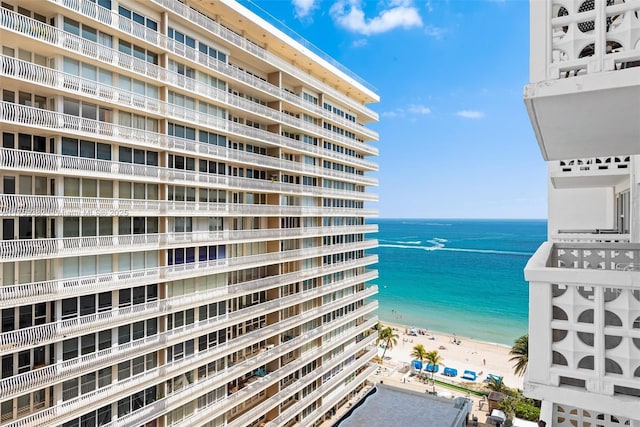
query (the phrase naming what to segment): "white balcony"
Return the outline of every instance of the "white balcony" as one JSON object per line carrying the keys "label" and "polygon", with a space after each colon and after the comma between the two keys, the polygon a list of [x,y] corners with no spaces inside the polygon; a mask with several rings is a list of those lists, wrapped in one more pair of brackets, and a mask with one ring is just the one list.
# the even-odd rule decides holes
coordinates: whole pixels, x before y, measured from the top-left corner
{"label": "white balcony", "polygon": [[[317,372],[311,373],[293,383],[283,391],[281,391],[275,396],[263,402],[252,409],[252,410],[228,423],[228,426],[239,426],[246,425],[259,414],[265,413],[304,388],[304,387],[317,380],[317,378],[329,372],[336,366],[345,360],[345,355],[348,357],[357,350],[369,346],[369,341],[359,343],[351,347],[349,352],[345,351],[333,360],[320,368]],[[218,415],[223,411],[229,410],[240,402],[232,401],[224,405],[217,402],[201,411],[196,412],[193,416],[187,418],[177,425],[197,425],[204,423]],[[292,371],[292,367],[299,367],[304,365],[315,354],[319,354],[319,352],[314,352],[309,354],[305,353],[303,357],[285,366],[282,370],[287,370],[287,374]],[[350,330],[340,335],[340,342],[351,340],[355,336],[354,331]],[[367,324],[373,326],[378,319],[371,319]],[[248,397],[247,394],[256,393],[251,389],[249,393],[245,392],[243,397]],[[335,346],[324,349],[325,353]],[[286,376],[280,373],[279,378]],[[242,389],[239,393],[243,393]],[[215,407],[215,411],[211,410]]]}
{"label": "white balcony", "polygon": [[[163,300],[122,308],[118,308],[108,311],[11,331],[0,334],[0,350],[9,351],[20,349],[22,350],[72,337],[94,332],[107,328],[149,319],[159,315],[197,307],[202,304],[202,298],[198,295],[172,300]],[[301,294],[296,294],[270,301],[220,316],[208,322],[201,322],[200,327],[203,328],[212,322],[219,328],[250,319],[258,315],[259,311],[267,312],[297,304],[306,298],[312,298],[345,286],[345,284],[339,282],[333,286],[320,288]],[[376,286],[370,286],[364,290],[344,298],[308,311],[301,315],[291,318],[297,324],[324,313],[326,309],[343,304],[347,301],[353,302],[376,294],[378,290]],[[194,326],[190,326],[195,336],[203,331]],[[222,300],[228,295],[221,295],[214,292],[215,299]]]}
{"label": "white balcony", "polygon": [[558,160],[582,157],[636,154],[640,152],[637,140],[640,133],[640,102],[640,23],[639,19],[640,1],[614,2],[573,0],[531,1],[531,84],[525,87],[525,102],[544,160]]}
{"label": "white balcony", "polygon": [[556,189],[577,188],[614,187],[624,183],[628,183],[631,172],[631,160],[630,156],[609,156],[607,157],[596,157],[566,160],[556,161],[549,163],[549,174],[552,184]]}
{"label": "white balcony", "polygon": [[378,117],[377,113],[369,109],[357,102],[348,98],[343,99],[344,95],[328,85],[321,82],[307,73],[252,42],[231,31],[203,14],[189,7],[182,4],[177,4],[169,0],[151,0],[170,11],[180,15],[192,23],[204,29],[208,32],[223,39],[250,54],[258,58],[283,70],[309,85],[317,88],[322,92],[328,93],[336,99],[340,99],[351,107],[376,120]]}
{"label": "white balcony", "polygon": [[640,358],[640,245],[615,243],[547,243],[540,247],[525,267],[525,277],[529,284],[529,342],[530,354],[525,385],[527,396],[561,404],[571,405],[577,402],[590,411],[615,414],[620,417],[638,419]]}
{"label": "white balcony", "polygon": [[[355,243],[315,247],[288,251],[267,253],[241,257],[230,258],[174,265],[163,270],[167,277],[176,280],[180,278],[188,278],[207,274],[220,273],[264,266],[275,263],[288,262],[348,251],[355,251],[372,249],[378,246],[377,240],[373,239]],[[34,284],[33,289],[25,289],[25,285],[0,287],[0,301],[8,301],[12,298],[38,298],[39,292],[59,292],[59,284],[64,283],[64,286],[92,286],[109,282],[119,282],[123,280],[133,280],[135,284],[136,277],[149,276],[146,280],[156,281],[155,277],[152,278],[149,274],[155,274],[156,268],[142,270],[108,273],[103,275],[74,278],[57,281],[50,281]],[[346,263],[339,263],[335,266],[347,265],[351,262],[360,263],[377,262],[377,257],[367,257],[360,259],[350,260]],[[161,276],[161,280],[166,280],[165,276]],[[330,266],[324,268],[334,268]]]}
{"label": "white balcony", "polygon": [[[224,385],[228,382],[283,354],[317,337],[316,331],[311,331],[308,337],[297,337],[273,349],[267,351],[217,373],[182,389],[139,410],[108,424],[108,426],[118,426],[141,425],[193,400],[201,394]],[[305,354],[277,371],[270,373],[246,387],[220,401],[216,402],[208,408],[210,410],[197,414],[203,418],[212,416],[211,408],[215,410],[215,414],[232,408],[261,390],[263,390],[303,366],[317,356]],[[369,311],[364,309],[373,307],[374,311],[378,303],[370,303],[357,311],[360,316]],[[343,334],[345,340],[353,339],[354,335],[349,331]],[[193,425],[194,419],[189,419],[189,425]],[[330,329],[335,329],[339,325],[332,325]],[[324,325],[321,330],[326,333]]]}
{"label": "white balcony", "polygon": [[[277,406],[291,398],[305,387],[314,382],[320,377],[331,372],[331,370],[344,361],[343,354],[339,357],[321,366],[317,373],[309,374],[302,378],[294,381],[288,386],[270,399],[252,410],[226,424],[230,427],[238,427],[247,425],[256,418],[256,414],[263,414],[268,412]],[[360,358],[356,362],[349,365],[348,369],[343,369],[338,376],[332,378],[317,389],[312,392],[303,400],[298,400],[289,407],[274,419],[268,422],[273,425],[282,425],[284,420],[289,419],[309,404],[309,402],[319,397],[326,389],[330,388],[340,381],[344,379],[344,374],[348,375],[353,372],[362,364],[369,360],[365,355],[364,359]],[[370,343],[368,341],[358,343],[357,349],[362,349],[367,347]],[[349,352],[353,354],[356,349],[352,347]],[[210,419],[211,415],[206,418],[201,417],[198,419]]]}
{"label": "white balcony", "polygon": [[[93,177],[108,179],[132,179],[142,181],[152,181],[158,183],[196,185],[203,187],[232,188],[260,191],[272,193],[285,193],[353,198],[360,200],[376,201],[378,194],[361,191],[340,190],[321,187],[286,183],[275,181],[236,177],[185,170],[111,161],[19,150],[0,148],[0,167],[11,170],[37,173],[48,172],[68,176],[86,176],[86,172],[91,172]],[[44,112],[54,116],[58,114],[12,104],[6,104],[0,103],[0,121],[2,121],[2,107],[7,105],[25,108],[30,113],[38,114]]]}
{"label": "white balcony", "polygon": [[[91,19],[95,19],[102,23],[110,26],[114,29],[121,31],[129,36],[134,36],[159,48],[164,49],[194,62],[200,63],[210,68],[218,71],[229,77],[259,89],[293,103],[315,113],[320,114],[334,121],[351,127],[357,131],[377,140],[377,133],[363,126],[345,119],[303,99],[253,76],[233,66],[222,63],[207,55],[203,55],[197,50],[176,42],[168,37],[120,15],[113,11],[104,8],[88,0],[49,0]],[[377,118],[377,114],[365,108],[367,115]],[[236,41],[234,37],[230,41]],[[355,104],[362,108],[361,104]]]}
{"label": "white balcony", "polygon": [[[9,307],[42,302],[94,293],[106,288],[114,290],[134,286],[140,286],[155,283],[161,280],[175,280],[186,279],[218,272],[224,272],[230,269],[226,264],[226,260],[215,260],[186,264],[117,272],[63,279],[4,286],[0,287],[0,307]],[[261,279],[227,287],[219,292],[233,292],[242,293],[245,286],[251,291],[261,290],[275,285],[304,280],[335,272],[375,264],[379,261],[377,255],[369,255],[358,259],[277,276]],[[241,262],[247,257],[237,257],[234,268],[241,268]],[[371,280],[376,277],[362,280]]]}
{"label": "white balcony", "polygon": [[256,242],[270,240],[282,240],[356,233],[368,233],[377,232],[377,225],[373,225],[266,229],[209,231],[119,235],[32,239],[8,240],[0,240],[0,260],[18,260],[38,258],[43,256],[50,257],[60,257],[77,256],[81,251],[84,255],[93,254],[115,253],[181,247],[186,245],[209,244],[226,244]]}
{"label": "white balcony", "polygon": [[[256,316],[255,310],[263,306],[285,307],[305,301],[317,294],[325,294],[340,287],[333,286],[322,292],[313,291],[300,295],[296,295],[276,300],[204,321],[189,325],[115,347],[17,375],[0,381],[0,398],[5,399],[10,398],[73,378],[111,365],[197,337],[214,329],[218,329],[235,324]],[[291,318],[253,331],[217,346],[211,352],[197,353],[171,365],[180,368],[187,366],[202,365],[231,354],[264,339],[268,336],[276,335],[284,330],[289,329],[297,324],[297,318]],[[273,359],[325,333],[376,309],[368,303],[366,310],[360,309],[343,317],[339,321],[324,325],[303,336],[295,338],[272,349],[269,354]],[[163,304],[165,311],[170,307],[173,311],[193,305],[193,300],[199,303],[207,298],[205,294],[183,298],[179,298],[171,304]],[[319,316],[349,302],[342,299],[313,310]],[[367,290],[366,295],[354,294],[363,298],[377,293],[377,288],[373,287]],[[165,376],[178,375],[166,371]],[[167,364],[161,368],[167,371]]]}
{"label": "white balcony", "polygon": [[[92,61],[97,60],[101,62],[140,73],[148,77],[161,80],[163,84],[172,84],[192,91],[197,94],[207,93],[213,90],[208,86],[148,62],[106,47],[66,32],[3,8],[0,12],[0,28],[5,28],[18,34],[25,35],[74,53],[84,55]],[[197,112],[183,115],[183,119],[189,121],[195,116],[208,125],[219,131],[236,134],[242,137],[255,138],[280,144],[285,144],[286,137]],[[368,144],[362,143],[332,132],[326,133],[325,129],[315,126],[314,133],[337,141],[359,152],[371,155],[377,155],[378,149]],[[178,118],[186,110],[173,105],[169,113]],[[242,98],[238,98],[237,103],[247,103],[245,107],[254,109],[258,108]],[[297,146],[304,151],[308,150],[310,146],[298,141]],[[262,106],[262,113],[273,115],[272,110]],[[229,95],[225,93],[218,94],[229,103]],[[330,150],[323,150],[328,157],[333,157]],[[16,73],[9,68],[5,71],[9,74]],[[300,121],[300,126],[305,122]]]}
{"label": "white balcony", "polygon": [[[344,369],[337,375],[333,377],[319,387],[307,396],[307,399],[302,400],[286,410],[282,414],[271,421],[267,425],[273,427],[284,424],[308,405],[310,401],[320,398],[325,393],[344,381],[349,375],[370,363],[372,358],[376,355],[377,349],[374,347],[365,354],[351,364],[348,369]],[[358,386],[376,370],[377,366],[372,366],[360,374],[347,385],[343,385],[343,387],[336,390],[336,394],[333,399],[329,398],[317,409],[314,412],[304,419],[304,424],[308,423],[312,424],[314,420],[322,416],[341,399],[349,394],[350,391]],[[370,344],[366,343],[361,348],[365,348]]]}
{"label": "white balcony", "polygon": [[125,199],[90,197],[51,196],[0,194],[0,216],[47,216],[51,217],[64,216],[173,216],[190,216],[194,217],[207,216],[242,216],[273,217],[287,216],[310,217],[320,216],[325,217],[342,216],[372,217],[377,215],[377,211],[371,209],[314,207],[219,203],[139,199]]}

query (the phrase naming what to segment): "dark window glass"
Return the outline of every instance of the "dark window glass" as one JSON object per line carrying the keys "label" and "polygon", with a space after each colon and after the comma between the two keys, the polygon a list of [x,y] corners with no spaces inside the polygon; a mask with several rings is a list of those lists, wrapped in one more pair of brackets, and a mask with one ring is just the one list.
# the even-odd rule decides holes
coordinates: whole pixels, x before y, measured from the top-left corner
{"label": "dark window glass", "polygon": [[31,151],[31,135],[27,134],[22,134],[22,133],[18,135],[18,148],[22,150]]}
{"label": "dark window glass", "polygon": [[2,332],[14,331],[15,327],[15,317],[14,308],[2,309]]}
{"label": "dark window glass", "polygon": [[95,158],[95,143],[90,141],[80,141],[80,155],[81,157],[90,158]]}
{"label": "dark window glass", "polygon": [[14,148],[14,145],[15,135],[11,133],[3,133],[3,148]]}
{"label": "dark window glass", "polygon": [[80,297],[80,315],[82,316],[92,314],[96,312],[96,303],[94,295],[86,295]]}
{"label": "dark window glass", "polygon": [[119,161],[121,162],[132,163],[132,152],[131,148],[125,147],[119,147]]}
{"label": "dark window glass", "polygon": [[98,295],[99,302],[98,305],[98,311],[103,311],[107,310],[111,308],[111,292],[103,292]]}
{"label": "dark window glass", "polygon": [[19,239],[29,239],[33,238],[32,231],[33,217],[19,217]]}
{"label": "dark window glass", "polygon": [[62,154],[65,155],[74,156],[78,156],[78,140],[69,138],[62,137]]}
{"label": "dark window glass", "polygon": [[133,304],[141,304],[145,302],[145,288],[144,286],[140,286],[133,289]]}
{"label": "dark window glass", "polygon": [[77,302],[76,298],[69,298],[67,299],[63,299],[62,302],[62,318],[75,316],[77,313]]}
{"label": "dark window glass", "polygon": [[13,240],[14,238],[14,219],[3,219],[3,240]]}
{"label": "dark window glass", "polygon": [[131,289],[121,289],[119,292],[119,305],[120,307],[127,306],[131,304]]}
{"label": "dark window glass", "polygon": [[32,326],[32,306],[21,306],[19,309],[19,328],[26,328]]}
{"label": "dark window glass", "polygon": [[111,160],[111,146],[107,144],[98,143],[97,146],[97,158],[103,160]]}

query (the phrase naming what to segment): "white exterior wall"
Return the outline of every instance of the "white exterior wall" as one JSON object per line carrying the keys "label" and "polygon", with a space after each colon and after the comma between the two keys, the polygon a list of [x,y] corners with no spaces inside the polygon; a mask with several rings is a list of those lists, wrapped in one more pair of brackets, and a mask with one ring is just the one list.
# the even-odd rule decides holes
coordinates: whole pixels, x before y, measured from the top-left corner
{"label": "white exterior wall", "polygon": [[549,235],[557,235],[559,230],[569,230],[610,229],[615,227],[614,208],[615,196],[613,188],[590,188],[568,189],[555,189],[552,185],[548,185],[548,231]]}
{"label": "white exterior wall", "polygon": [[[637,157],[640,152],[640,102],[640,1],[530,0],[530,83],[525,88],[525,102],[542,156],[549,161],[548,199],[549,203],[549,240],[540,247],[524,269],[529,284],[529,366],[525,380],[525,394],[543,401],[541,416],[552,427],[640,426],[640,244],[640,199]],[[620,234],[618,218],[626,209],[617,209],[618,195],[629,190],[629,234]],[[559,230],[576,230],[576,233],[558,233]]]}

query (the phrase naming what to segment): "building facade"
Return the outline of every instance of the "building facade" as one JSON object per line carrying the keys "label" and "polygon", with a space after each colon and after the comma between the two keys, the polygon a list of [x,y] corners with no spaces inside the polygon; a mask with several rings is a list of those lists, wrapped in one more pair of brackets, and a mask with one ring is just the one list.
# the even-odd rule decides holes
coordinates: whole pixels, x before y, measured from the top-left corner
{"label": "building facade", "polygon": [[602,426],[640,426],[640,170],[640,2],[627,0],[531,0],[530,5],[531,56],[530,65],[530,83],[525,87],[524,99],[542,155],[548,163],[548,241],[542,244],[525,268],[525,276],[529,283],[529,363],[525,383],[525,394],[543,401],[541,418],[553,427]]}
{"label": "building facade", "polygon": [[0,250],[1,360],[0,398],[2,426],[316,426],[361,388],[373,369],[368,363],[376,353],[371,327],[377,322],[376,286],[366,284],[377,277],[376,256],[365,252],[378,244],[366,234],[378,229],[365,221],[377,214],[369,205],[378,197],[366,190],[378,184],[374,177],[377,134],[366,126],[379,118],[367,105],[379,101],[376,91],[351,73],[232,0],[26,0],[6,0],[0,6],[0,88],[3,97],[0,106],[0,204],[2,235]]}

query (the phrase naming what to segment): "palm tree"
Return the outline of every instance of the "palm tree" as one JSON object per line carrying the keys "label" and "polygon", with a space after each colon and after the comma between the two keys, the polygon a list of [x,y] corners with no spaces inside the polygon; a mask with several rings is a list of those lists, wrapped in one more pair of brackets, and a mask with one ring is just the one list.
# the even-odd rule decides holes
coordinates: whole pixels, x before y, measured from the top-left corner
{"label": "palm tree", "polygon": [[525,334],[515,340],[514,344],[509,353],[513,357],[509,358],[510,362],[515,362],[513,367],[515,375],[521,376],[525,374],[527,369],[528,363],[528,334]]}
{"label": "palm tree", "polygon": [[397,343],[397,339],[400,337],[393,330],[391,327],[387,327],[379,331],[379,335],[378,342],[383,342],[385,345],[384,350],[382,356],[382,360],[384,360],[385,354],[388,349],[392,349]]}
{"label": "palm tree", "polygon": [[431,373],[431,379],[433,380],[435,372],[435,366],[439,364],[442,360],[437,350],[432,350],[434,351],[430,351],[426,352],[425,356],[425,360],[434,367]]}
{"label": "palm tree", "polygon": [[411,357],[420,361],[422,367],[422,363],[426,358],[427,353],[428,353],[423,344],[416,344],[413,348],[411,353]]}
{"label": "palm tree", "polygon": [[502,377],[489,376],[489,382],[488,380],[487,387],[491,390],[497,392],[502,392],[506,391],[507,388],[502,380]]}

